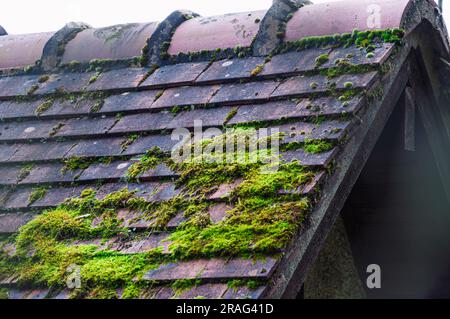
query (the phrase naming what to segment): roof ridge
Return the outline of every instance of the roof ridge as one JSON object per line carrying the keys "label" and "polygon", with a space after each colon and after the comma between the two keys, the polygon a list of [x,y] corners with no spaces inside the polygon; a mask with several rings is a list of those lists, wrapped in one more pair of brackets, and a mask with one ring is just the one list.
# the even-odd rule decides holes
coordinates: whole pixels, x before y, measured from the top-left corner
{"label": "roof ridge", "polygon": [[[393,1],[379,0],[369,5],[381,7],[386,16],[380,21],[371,19],[376,12],[368,10],[368,1],[347,0],[323,4],[311,4],[307,1],[299,0],[276,0],[269,10],[230,14],[212,17],[201,17],[189,11],[175,11],[160,23],[125,24],[102,28],[90,28],[84,23],[66,25],[57,32],[21,35],[6,35],[1,37],[0,70],[24,68],[35,65],[45,71],[76,60],[82,64],[94,60],[134,60],[144,66],[169,64],[171,58],[181,55],[186,59],[208,51],[218,59],[239,56],[265,56],[280,44],[301,39],[306,37],[348,33],[354,30],[380,30],[392,28],[403,28],[410,30],[424,18],[429,20],[432,24],[439,24],[444,33],[443,21],[433,21],[433,5],[427,0],[416,1],[406,0]],[[320,17],[325,22],[318,26],[314,22]],[[372,20],[378,25],[367,25]],[[357,19],[346,19],[349,15]],[[22,50],[25,45],[30,50]],[[330,24],[326,21],[338,21]]]}

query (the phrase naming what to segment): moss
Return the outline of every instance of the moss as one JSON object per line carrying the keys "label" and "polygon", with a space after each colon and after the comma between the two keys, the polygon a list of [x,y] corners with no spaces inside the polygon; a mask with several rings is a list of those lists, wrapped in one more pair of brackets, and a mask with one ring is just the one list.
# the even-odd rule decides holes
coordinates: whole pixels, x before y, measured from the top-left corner
{"label": "moss", "polygon": [[50,99],[42,103],[36,108],[35,113],[38,117],[39,116],[41,115],[52,107],[54,103],[54,100],[52,99]]}
{"label": "moss", "polygon": [[314,90],[318,88],[319,86],[320,85],[316,82],[311,82],[310,84],[310,88]]}
{"label": "moss", "polygon": [[238,108],[234,107],[227,115],[224,121],[225,124],[229,122],[237,113],[238,112]]}
{"label": "moss", "polygon": [[154,101],[155,102],[164,94],[164,90],[160,90],[162,91],[158,91],[155,96]]}
{"label": "moss", "polygon": [[376,100],[374,99],[380,100],[383,98],[384,94],[384,90],[382,86],[380,84],[378,87],[374,89],[370,92],[366,92],[366,95],[369,100],[370,101]]}
{"label": "moss", "polygon": [[25,164],[21,169],[18,177],[19,181],[21,181],[28,177],[32,170],[34,169],[35,165],[31,163],[32,164]]}
{"label": "moss", "polygon": [[109,67],[115,63],[115,61],[111,59],[94,59],[89,62],[86,72],[92,72],[94,71],[98,73],[91,78],[93,82],[91,82],[91,83],[95,82],[100,74],[104,69]]}
{"label": "moss", "polygon": [[122,152],[126,151],[130,145],[134,143],[140,136],[139,134],[131,134],[123,140],[121,144],[121,148]]}
{"label": "moss", "polygon": [[9,299],[9,294],[7,289],[5,288],[0,288],[0,300]]}
{"label": "moss", "polygon": [[348,89],[343,92],[334,92],[333,95],[338,97],[338,100],[342,102],[345,102],[350,100],[357,96],[357,95],[361,93],[357,90],[353,89]]}
{"label": "moss", "polygon": [[283,39],[285,36],[285,31],[283,30],[281,30],[276,33],[276,37],[279,39]]}
{"label": "moss", "polygon": [[227,283],[228,288],[238,291],[240,287],[246,287],[252,290],[256,289],[264,284],[263,282],[254,280],[232,280]]}
{"label": "moss", "polygon": [[336,60],[333,67],[321,71],[320,74],[326,76],[331,79],[344,74],[358,74],[365,73],[373,71],[377,71],[379,65],[365,64],[356,64],[358,65],[353,64],[346,58],[342,58]]}
{"label": "moss", "polygon": [[170,250],[176,257],[184,259],[203,256],[208,257],[233,256],[249,256],[255,254],[267,254],[279,252],[288,242],[292,237],[299,225],[304,221],[305,213],[308,209],[308,201],[302,200],[293,202],[275,203],[271,200],[257,199],[241,200],[237,207],[228,213],[228,218],[220,223],[202,228],[193,226],[179,229],[173,233],[168,239],[171,243]]}
{"label": "moss", "polygon": [[90,113],[96,113],[100,111],[104,104],[104,100],[102,99],[100,99],[96,101],[95,102],[91,108],[90,111]]}
{"label": "moss", "polygon": [[[15,241],[17,248],[17,255],[14,260],[10,258],[0,265],[2,272],[12,268],[19,273],[19,283],[24,284],[42,285],[48,287],[64,287],[67,266],[75,264],[81,268],[82,288],[75,296],[89,298],[117,298],[116,288],[125,287],[123,298],[137,298],[142,290],[140,279],[142,275],[164,263],[185,259],[216,257],[252,257],[276,254],[289,243],[304,221],[310,209],[310,199],[301,195],[280,196],[280,190],[294,190],[311,181],[316,172],[295,162],[279,164],[278,170],[268,173],[265,169],[272,167],[264,159],[278,155],[251,151],[242,161],[224,162],[210,162],[211,157],[220,159],[220,154],[200,155],[176,164],[158,149],[151,149],[132,169],[132,175],[137,178],[148,169],[164,162],[181,175],[177,183],[182,195],[160,202],[148,201],[138,196],[136,191],[125,189],[107,195],[100,200],[93,189],[84,190],[79,198],[67,200],[58,207],[45,212],[21,228]],[[163,253],[161,247],[145,253],[126,255],[90,244],[89,240],[101,238],[105,242],[110,238],[134,239],[138,235],[123,227],[117,215],[121,209],[140,212],[143,218],[152,224],[150,231],[163,230],[172,218],[183,212],[187,220],[168,237],[169,253]],[[228,200],[234,205],[226,213],[226,218],[215,224],[211,222],[208,212],[211,205],[207,198],[221,183],[234,181],[238,178],[244,179],[242,183],[230,193]],[[200,146],[204,151],[211,147],[224,147],[227,140],[245,136],[246,129],[236,129],[221,136],[197,142],[191,147]],[[191,281],[176,281],[172,287],[177,293],[199,282]],[[83,167],[87,163],[74,158],[68,165],[73,168]],[[283,136],[276,135],[264,140],[269,143]],[[247,140],[247,147],[253,141]],[[93,228],[93,220],[97,221]]]}
{"label": "moss", "polygon": [[33,95],[39,88],[40,87],[36,84],[34,85],[32,85],[29,90],[28,89],[27,95]]}
{"label": "moss", "polygon": [[31,73],[33,70],[33,66],[26,66],[23,68],[23,72],[26,73]]}
{"label": "moss", "polygon": [[99,300],[106,299],[104,300],[118,299],[118,293],[116,289],[108,287],[95,287],[88,295],[86,299],[92,299]]}
{"label": "moss", "polygon": [[136,284],[134,283],[130,283],[132,284],[128,284],[123,291],[121,298],[124,299],[138,299],[141,294],[142,290],[143,289]]}
{"label": "moss", "polygon": [[170,111],[172,114],[176,115],[180,113],[183,109],[183,108],[177,105],[177,106],[172,107]]}
{"label": "moss", "polygon": [[171,286],[175,293],[175,297],[179,295],[183,292],[201,284],[201,282],[200,280],[192,279],[184,279],[180,280],[177,280],[172,283]]}
{"label": "moss", "polygon": [[258,75],[264,70],[264,66],[266,65],[262,64],[259,64],[261,65],[258,65],[252,70],[250,74],[252,75],[250,76],[254,76],[253,77]]}
{"label": "moss", "polygon": [[47,188],[45,187],[39,187],[35,189],[34,189],[32,193],[29,196],[28,201],[28,205],[30,205],[42,199],[46,196],[47,192]]}
{"label": "moss", "polygon": [[164,41],[160,46],[160,58],[163,60],[168,60],[170,57],[170,53],[169,55],[168,51],[170,47],[171,43],[170,41]]}
{"label": "moss", "polygon": [[346,89],[351,88],[352,88],[354,84],[351,82],[345,82],[344,84],[344,88],[348,88]]}
{"label": "moss", "polygon": [[56,135],[60,130],[61,128],[65,126],[65,124],[63,123],[59,123],[54,126],[53,125],[51,132],[50,130],[49,136],[52,137]]}
{"label": "moss", "polygon": [[315,59],[315,67],[318,68],[323,65],[329,61],[329,55],[327,54],[323,54],[319,56]]}
{"label": "moss", "polygon": [[139,80],[138,85],[139,86],[147,80],[159,67],[158,65],[154,64],[150,67],[150,68],[148,72]]}
{"label": "moss", "polygon": [[162,163],[164,155],[160,148],[155,147],[148,151],[147,151],[145,155],[140,158],[138,162],[131,165],[127,171],[126,176],[128,180],[138,180],[140,176],[149,170],[154,168],[161,163]]}
{"label": "moss", "polygon": [[141,56],[139,58],[139,62],[141,67],[147,66],[148,62],[149,47],[147,41],[145,45],[142,49],[141,52]]}
{"label": "moss", "polygon": [[351,33],[346,33],[333,35],[321,36],[306,37],[297,41],[282,43],[279,47],[274,50],[273,54],[277,54],[295,50],[299,51],[312,48],[333,47],[348,47],[354,45],[357,47],[362,48],[370,52],[374,50],[374,44],[379,43],[391,43],[400,44],[404,35],[404,30],[398,29],[387,29],[385,30],[359,31],[355,30]]}
{"label": "moss", "polygon": [[85,169],[87,168],[97,161],[97,159],[85,157],[80,157],[74,156],[63,160],[64,166],[61,170],[64,173],[70,171],[75,171],[81,169]]}
{"label": "moss", "polygon": [[43,83],[47,82],[48,81],[50,77],[47,75],[43,75],[39,77],[38,82],[42,84]]}
{"label": "moss", "polygon": [[322,153],[331,150],[334,146],[332,142],[321,140],[306,140],[304,144],[304,150],[309,153],[314,154]]}
{"label": "moss", "polygon": [[99,76],[98,72],[97,74],[94,75],[90,78],[88,83],[91,84],[97,81]]}
{"label": "moss", "polygon": [[76,71],[81,65],[82,64],[78,61],[74,61],[76,60],[70,62],[66,65],[68,69],[72,71]]}

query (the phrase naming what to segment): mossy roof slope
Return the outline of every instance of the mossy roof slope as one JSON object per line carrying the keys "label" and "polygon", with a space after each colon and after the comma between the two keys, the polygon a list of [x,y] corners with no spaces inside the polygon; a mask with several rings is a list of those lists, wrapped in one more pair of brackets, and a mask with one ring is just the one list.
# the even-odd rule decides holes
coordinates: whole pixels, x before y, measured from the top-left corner
{"label": "mossy roof slope", "polygon": [[[407,57],[403,30],[383,30],[375,32],[358,32],[282,43],[269,56],[257,57],[242,48],[173,56],[160,67],[141,65],[142,59],[64,64],[48,73],[38,69],[4,73],[0,78],[0,230],[2,237],[0,267],[0,279],[12,298],[172,298],[256,298],[279,296],[294,282],[293,275],[314,237],[325,209],[351,164],[349,148],[359,148],[374,116],[384,102]],[[243,143],[249,148],[254,143],[279,145],[280,155],[252,150],[241,161],[211,162],[210,157],[224,159],[219,152],[230,138],[241,137],[255,129],[275,128],[266,136]],[[199,120],[204,129],[215,128],[216,137],[197,140],[188,149],[215,150],[204,157],[198,156],[179,163],[172,160],[171,153],[178,141],[171,139],[173,130],[183,128],[193,131]],[[80,266],[81,289],[66,289],[67,267]],[[276,158],[277,170],[267,173]]]}

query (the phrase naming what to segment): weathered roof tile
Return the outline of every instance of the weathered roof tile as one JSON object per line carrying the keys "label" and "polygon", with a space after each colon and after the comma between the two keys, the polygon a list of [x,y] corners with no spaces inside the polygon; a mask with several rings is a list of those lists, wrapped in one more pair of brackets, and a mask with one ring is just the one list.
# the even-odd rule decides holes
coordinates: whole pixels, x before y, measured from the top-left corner
{"label": "weathered roof tile", "polygon": [[64,122],[56,120],[46,121],[47,122],[32,120],[34,121],[16,122],[5,122],[0,125],[0,140],[4,141],[21,140],[41,139],[48,138],[53,130],[53,128]]}
{"label": "weathered roof tile", "polygon": [[0,234],[9,234],[16,233],[19,229],[21,227],[26,224],[31,220],[35,218],[36,215],[31,213],[9,213],[5,214],[0,214]]}
{"label": "weathered roof tile", "polygon": [[245,78],[249,78],[251,75],[251,73],[255,68],[264,63],[265,58],[253,57],[252,58],[238,59],[227,60],[214,62],[195,82],[216,82],[226,80],[233,80]]}
{"label": "weathered roof tile", "polygon": [[19,184],[29,184],[50,183],[54,183],[73,182],[80,173],[80,170],[70,171],[63,170],[66,165],[59,163],[43,164],[35,165],[30,171],[27,177],[21,180]]}
{"label": "weathered roof tile", "polygon": [[35,94],[39,95],[56,93],[59,92],[83,92],[85,87],[88,85],[89,81],[95,74],[95,72],[89,72],[87,73],[69,73],[57,74],[51,75],[49,79],[44,83],[39,84],[39,88],[36,90]]}
{"label": "weathered roof tile", "polygon": [[59,159],[63,158],[72,147],[74,147],[76,143],[72,142],[48,142],[46,143],[40,143],[20,144],[16,144],[17,150],[9,159],[10,162],[24,162],[32,160],[33,161],[42,161]]}
{"label": "weathered roof tile", "polygon": [[123,138],[100,138],[98,139],[91,139],[76,141],[73,142],[73,147],[65,155],[66,158],[77,157],[103,157],[116,156],[120,155],[123,149],[122,144],[124,140]]}
{"label": "weathered roof tile", "polygon": [[164,91],[163,95],[152,105],[153,109],[173,107],[177,106],[196,105],[202,105],[208,103],[212,97],[217,91],[220,88],[217,86],[201,86],[189,87],[185,87],[171,88]]}
{"label": "weathered roof tile", "polygon": [[180,64],[168,65],[158,69],[147,79],[141,84],[141,87],[153,86],[172,85],[185,85],[194,82],[201,73],[209,66],[209,62],[202,62],[200,63],[184,63]]}
{"label": "weathered roof tile", "polygon": [[133,115],[124,116],[109,132],[114,133],[125,133],[144,132],[148,132],[160,130],[167,128],[167,124],[175,117],[170,113],[166,113],[161,112],[157,113],[147,113],[143,114]]}
{"label": "weathered roof tile", "polygon": [[201,260],[190,261],[163,265],[159,268],[144,274],[143,280],[168,281],[172,281],[180,279],[201,279],[205,280],[244,279],[268,278],[274,269],[277,261],[271,258],[264,260],[260,260],[254,261],[250,259],[237,259],[225,260],[221,259]]}
{"label": "weathered roof tile", "polygon": [[290,78],[281,84],[272,95],[273,97],[290,96],[296,96],[321,92],[325,92],[336,89],[349,89],[353,88],[357,89],[366,87],[373,83],[376,78],[377,74],[376,72],[368,72],[370,73],[351,75],[343,75],[334,79],[328,79],[327,77],[319,75],[308,77],[310,76],[299,76]]}
{"label": "weathered roof tile", "polygon": [[0,119],[4,120],[7,119],[12,119],[24,117],[31,117],[35,116],[35,112],[41,101],[15,102],[17,101],[5,101],[0,103]]}
{"label": "weathered roof tile", "polygon": [[118,120],[114,117],[102,117],[98,118],[83,118],[67,120],[66,122],[56,122],[54,127],[62,126],[52,135],[58,137],[78,137],[98,135],[103,135],[107,133],[116,122]]}
{"label": "weathered roof tile", "polygon": [[269,62],[265,64],[264,68],[260,74],[262,76],[271,76],[283,74],[290,74],[314,70],[316,66],[316,62],[315,61],[317,57],[324,54],[328,54],[331,50],[330,49],[312,48],[314,49],[309,49],[298,52],[290,52],[277,55],[271,58]]}
{"label": "weathered roof tile", "polygon": [[31,93],[36,90],[39,82],[39,76],[31,75],[27,76],[18,76],[0,77],[0,97],[6,97],[25,96]]}
{"label": "weathered roof tile", "polygon": [[278,86],[281,83],[274,81],[266,81],[262,82],[253,82],[234,84],[229,84],[223,85],[210,101],[212,103],[220,103],[225,102],[229,103],[234,102],[262,100],[269,98]]}
{"label": "weathered roof tile", "polygon": [[185,128],[190,128],[194,127],[194,121],[201,121],[201,125],[205,127],[212,127],[210,126],[220,127],[225,124],[227,117],[234,109],[231,107],[222,107],[218,108],[197,109],[190,111],[184,111],[177,115],[173,120],[169,122],[166,128],[170,129]]}
{"label": "weathered roof tile", "polygon": [[127,68],[125,69],[121,69],[108,71],[100,74],[96,80],[91,82],[86,89],[88,91],[102,91],[120,89],[133,89],[137,87],[141,82],[149,71],[147,68]]}
{"label": "weathered roof tile", "polygon": [[104,103],[101,109],[101,112],[118,112],[135,111],[139,111],[148,110],[152,104],[156,96],[157,91],[153,90],[148,91],[136,92],[132,93],[128,92],[118,95],[113,95],[105,99]]}

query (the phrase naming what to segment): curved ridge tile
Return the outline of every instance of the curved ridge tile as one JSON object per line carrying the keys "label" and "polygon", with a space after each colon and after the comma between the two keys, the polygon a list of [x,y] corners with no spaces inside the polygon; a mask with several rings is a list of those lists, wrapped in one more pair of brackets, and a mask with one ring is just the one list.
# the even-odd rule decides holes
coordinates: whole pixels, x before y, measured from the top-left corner
{"label": "curved ridge tile", "polygon": [[41,67],[45,70],[50,70],[56,67],[60,63],[61,57],[64,53],[65,47],[67,43],[71,40],[80,32],[86,29],[90,28],[90,26],[84,23],[71,22],[67,24],[61,29],[52,36],[47,42],[43,50],[43,53],[41,61]]}
{"label": "curved ridge tile", "polygon": [[[317,36],[330,35],[338,33],[347,33],[351,32],[355,29],[361,30],[380,29],[397,28],[401,26],[402,17],[406,7],[410,0],[401,0],[397,1],[385,0],[371,1],[373,0],[347,0],[335,2],[316,4],[302,7],[295,13],[293,18],[288,22],[285,41],[293,41],[312,36]],[[320,16],[321,23],[316,23]],[[379,19],[376,15],[379,14]]]}
{"label": "curved ridge tile", "polygon": [[237,46],[245,47],[249,47],[259,30],[259,24],[267,11],[263,10],[264,11],[247,12],[209,17],[200,17],[188,20],[179,26],[172,38],[172,41],[168,51],[169,55],[176,55],[180,53],[184,53],[195,52],[205,50],[211,50],[233,48]]}
{"label": "curved ridge tile", "polygon": [[81,32],[71,41],[66,46],[65,52],[61,63],[70,63],[71,61],[88,62],[94,59],[126,59],[141,55],[141,51],[147,41],[156,29],[158,24],[156,21],[151,23],[137,24],[125,24],[102,28],[94,29],[88,29]]}
{"label": "curved ridge tile", "polygon": [[0,69],[6,69],[19,68],[35,64],[42,56],[43,49],[48,40],[54,35],[54,32],[48,32],[44,33],[40,33],[21,35],[5,35],[0,38]]}

